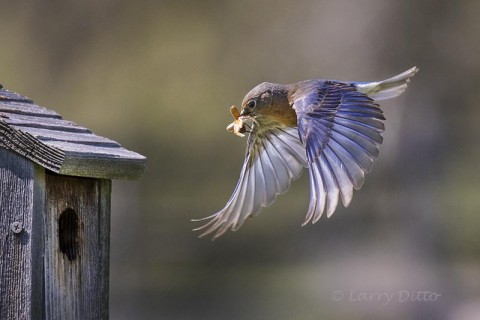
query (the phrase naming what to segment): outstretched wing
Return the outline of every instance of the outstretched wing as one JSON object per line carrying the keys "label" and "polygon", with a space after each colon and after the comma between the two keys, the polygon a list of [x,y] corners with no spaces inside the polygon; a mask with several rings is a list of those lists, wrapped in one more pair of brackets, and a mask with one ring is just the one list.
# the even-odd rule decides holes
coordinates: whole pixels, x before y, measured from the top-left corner
{"label": "outstretched wing", "polygon": [[292,95],[293,107],[297,114],[299,135],[306,148],[307,157],[310,173],[310,204],[304,225],[310,222],[316,223],[325,209],[329,218],[337,207],[339,195],[341,196],[344,206],[348,206],[351,201],[354,189],[358,189],[363,185],[365,173],[369,172],[379,152],[378,148],[383,140],[381,134],[384,130],[384,119],[383,112],[375,102],[365,94],[357,91],[355,85],[333,81],[309,80],[298,84]]}
{"label": "outstretched wing", "polygon": [[200,220],[211,219],[208,223],[194,230],[207,229],[201,236],[215,232],[214,239],[220,236],[230,228],[235,231],[239,228],[248,217],[257,214],[261,208],[271,205],[278,194],[285,193],[289,188],[291,181],[298,178],[306,165],[305,149],[300,140],[297,129],[293,127],[279,127],[265,131],[255,123],[248,138],[246,158],[242,168],[239,180],[231,197],[224,208],[213,215]]}

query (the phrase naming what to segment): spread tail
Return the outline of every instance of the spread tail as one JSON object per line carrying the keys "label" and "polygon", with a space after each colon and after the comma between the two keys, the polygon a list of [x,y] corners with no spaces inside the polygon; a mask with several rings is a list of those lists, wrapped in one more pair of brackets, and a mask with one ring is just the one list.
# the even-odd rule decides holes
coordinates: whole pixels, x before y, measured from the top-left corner
{"label": "spread tail", "polygon": [[418,72],[419,68],[413,67],[408,70],[400,74],[388,79],[382,81],[374,82],[355,83],[358,91],[368,95],[371,98],[375,100],[384,100],[396,97],[405,91],[407,85],[412,77]]}

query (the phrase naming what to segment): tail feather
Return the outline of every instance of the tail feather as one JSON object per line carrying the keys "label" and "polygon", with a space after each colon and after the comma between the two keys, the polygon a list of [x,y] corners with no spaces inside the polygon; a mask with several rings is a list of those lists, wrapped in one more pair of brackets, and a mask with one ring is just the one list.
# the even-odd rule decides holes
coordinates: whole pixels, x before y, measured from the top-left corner
{"label": "tail feather", "polygon": [[388,99],[393,98],[401,94],[406,89],[407,85],[410,81],[410,78],[414,76],[418,72],[419,68],[414,67],[400,74],[388,79],[382,81],[376,82],[360,83],[356,83],[357,90],[367,95],[375,100],[384,100]]}

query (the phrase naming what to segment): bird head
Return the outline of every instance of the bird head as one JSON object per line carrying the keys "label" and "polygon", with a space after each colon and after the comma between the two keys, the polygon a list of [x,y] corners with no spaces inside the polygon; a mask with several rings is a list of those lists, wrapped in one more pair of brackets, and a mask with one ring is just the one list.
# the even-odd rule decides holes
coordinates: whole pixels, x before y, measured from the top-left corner
{"label": "bird head", "polygon": [[242,101],[242,105],[241,109],[240,116],[249,117],[254,117],[263,113],[270,108],[271,108],[273,100],[273,92],[271,83],[264,82],[264,83],[258,85],[249,92]]}
{"label": "bird head", "polygon": [[240,114],[240,118],[245,119],[253,119],[257,122],[266,123],[277,123],[279,122],[288,125],[296,125],[296,115],[289,102],[288,97],[290,86],[265,82],[258,85],[249,92],[243,100]]}

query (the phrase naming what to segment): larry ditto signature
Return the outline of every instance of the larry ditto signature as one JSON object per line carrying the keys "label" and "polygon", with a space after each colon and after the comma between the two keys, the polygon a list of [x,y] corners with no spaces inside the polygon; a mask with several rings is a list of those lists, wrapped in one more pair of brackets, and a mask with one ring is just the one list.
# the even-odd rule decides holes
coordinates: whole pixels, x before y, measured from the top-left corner
{"label": "larry ditto signature", "polygon": [[433,291],[423,290],[414,291],[408,290],[401,290],[386,292],[388,291],[357,291],[353,289],[348,290],[335,290],[331,292],[331,299],[336,302],[342,302],[340,301],[355,303],[379,303],[385,306],[393,302],[403,303],[410,302],[437,302],[441,296],[441,294]]}

